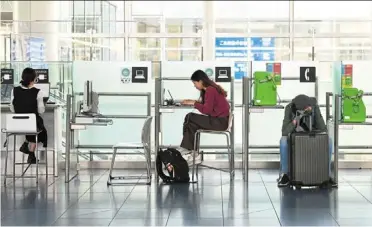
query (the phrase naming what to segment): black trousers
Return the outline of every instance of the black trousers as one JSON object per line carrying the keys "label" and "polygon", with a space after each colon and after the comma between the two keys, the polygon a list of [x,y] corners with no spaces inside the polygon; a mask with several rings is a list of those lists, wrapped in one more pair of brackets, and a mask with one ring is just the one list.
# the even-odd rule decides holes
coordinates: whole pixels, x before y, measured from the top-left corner
{"label": "black trousers", "polygon": [[213,117],[194,113],[190,113],[185,116],[185,118],[183,128],[183,138],[180,146],[183,148],[190,150],[194,150],[194,145],[195,135],[196,131],[200,129],[222,131],[227,129],[228,125],[228,117]]}
{"label": "black trousers", "polygon": [[[43,143],[43,147],[47,147],[47,139],[48,141],[47,131],[44,125],[43,119],[39,116],[41,115],[36,115],[37,127],[38,131],[40,131],[40,133],[38,135],[38,141],[39,143]],[[36,136],[32,135],[26,135],[26,140],[29,142],[35,143],[36,141]]]}

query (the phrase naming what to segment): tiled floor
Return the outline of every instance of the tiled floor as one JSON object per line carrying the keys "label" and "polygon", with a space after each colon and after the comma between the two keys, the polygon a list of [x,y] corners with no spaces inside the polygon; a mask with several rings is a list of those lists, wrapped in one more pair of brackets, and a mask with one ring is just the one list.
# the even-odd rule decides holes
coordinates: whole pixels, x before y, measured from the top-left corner
{"label": "tiled floor", "polygon": [[328,190],[318,190],[312,189],[296,191],[288,189],[278,189],[276,185],[277,171],[263,170],[251,170],[249,177],[249,184],[244,183],[239,171],[231,183],[227,174],[212,170],[205,170],[200,173],[199,183],[192,185],[158,185],[154,183],[150,186],[143,185],[121,186],[106,187],[107,171],[101,170],[94,171],[81,171],[80,177],[67,184],[64,183],[64,177],[40,181],[37,188],[34,179],[19,179],[14,183],[10,182],[6,187],[2,186],[1,207],[1,225],[6,226],[16,225],[25,226],[29,225],[38,226],[49,225],[66,226],[240,226],[362,226],[372,225],[372,170],[347,170],[339,172],[340,180],[338,189]]}

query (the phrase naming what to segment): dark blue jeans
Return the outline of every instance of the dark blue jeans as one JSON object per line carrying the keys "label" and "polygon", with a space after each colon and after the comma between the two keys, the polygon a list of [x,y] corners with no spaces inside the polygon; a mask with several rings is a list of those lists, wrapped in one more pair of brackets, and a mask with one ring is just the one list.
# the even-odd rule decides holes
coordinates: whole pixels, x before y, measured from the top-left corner
{"label": "dark blue jeans", "polygon": [[[284,136],[283,136],[280,141],[280,172],[283,174],[288,174],[289,172],[288,167],[289,163],[289,156],[288,141],[288,137]],[[329,170],[330,175],[331,173],[331,168],[332,152],[333,154],[332,147],[332,142],[330,138],[329,140],[329,153],[330,157]]]}

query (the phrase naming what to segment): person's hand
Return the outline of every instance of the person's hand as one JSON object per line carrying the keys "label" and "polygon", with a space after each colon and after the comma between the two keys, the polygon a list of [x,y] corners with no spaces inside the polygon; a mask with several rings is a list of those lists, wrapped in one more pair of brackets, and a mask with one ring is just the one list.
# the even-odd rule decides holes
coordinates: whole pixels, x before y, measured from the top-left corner
{"label": "person's hand", "polygon": [[190,106],[194,105],[196,101],[194,100],[186,99],[182,101],[181,104],[184,105]]}
{"label": "person's hand", "polygon": [[295,119],[292,121],[293,125],[297,125],[297,120]]}

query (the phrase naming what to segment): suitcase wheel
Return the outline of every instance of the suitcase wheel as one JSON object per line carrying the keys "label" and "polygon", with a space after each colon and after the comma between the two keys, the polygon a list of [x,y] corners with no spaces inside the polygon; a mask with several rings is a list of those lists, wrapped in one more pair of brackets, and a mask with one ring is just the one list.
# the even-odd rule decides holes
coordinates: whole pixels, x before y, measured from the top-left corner
{"label": "suitcase wheel", "polygon": [[293,189],[296,190],[301,190],[301,186],[294,186]]}

